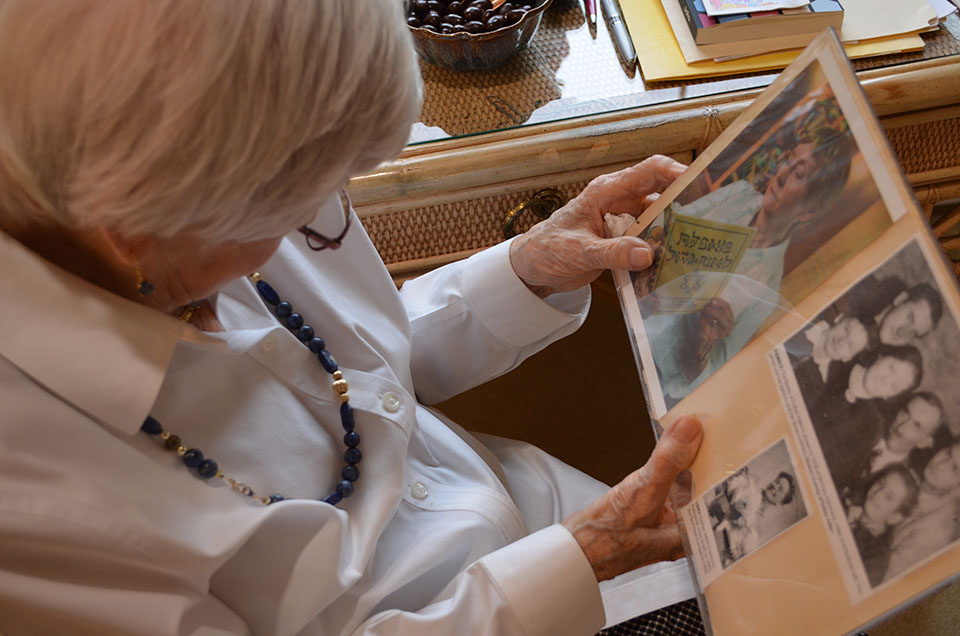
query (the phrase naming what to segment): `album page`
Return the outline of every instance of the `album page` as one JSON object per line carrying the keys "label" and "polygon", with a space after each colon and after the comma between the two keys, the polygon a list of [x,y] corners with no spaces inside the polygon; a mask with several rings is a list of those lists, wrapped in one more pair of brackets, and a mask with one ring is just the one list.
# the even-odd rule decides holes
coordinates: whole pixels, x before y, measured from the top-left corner
{"label": "album page", "polygon": [[832,30],[821,35],[638,219],[608,218],[608,228],[643,238],[655,249],[654,265],[644,273],[614,272],[653,424],[658,431],[683,414],[697,413],[704,425],[704,441],[692,469],[693,497],[679,514],[704,619],[711,634],[843,634],[867,625],[954,578],[960,567],[960,294],[952,271],[938,247]]}

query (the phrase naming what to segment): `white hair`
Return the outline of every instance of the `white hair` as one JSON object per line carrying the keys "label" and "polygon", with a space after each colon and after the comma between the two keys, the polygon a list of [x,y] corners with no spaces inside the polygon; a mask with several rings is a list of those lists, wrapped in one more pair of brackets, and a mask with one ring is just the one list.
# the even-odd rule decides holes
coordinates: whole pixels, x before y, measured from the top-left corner
{"label": "white hair", "polygon": [[0,0],[0,227],[59,223],[83,228],[104,227],[129,236],[145,234],[168,237],[184,232],[212,240],[243,241],[276,236],[309,218],[310,211],[353,175],[365,172],[401,151],[420,106],[421,85],[401,0]]}

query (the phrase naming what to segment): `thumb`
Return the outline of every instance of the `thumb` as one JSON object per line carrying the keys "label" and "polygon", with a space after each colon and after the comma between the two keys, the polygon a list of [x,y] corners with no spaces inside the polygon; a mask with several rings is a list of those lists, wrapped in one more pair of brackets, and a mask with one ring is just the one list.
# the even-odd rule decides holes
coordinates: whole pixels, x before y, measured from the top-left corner
{"label": "thumb", "polygon": [[636,237],[625,236],[599,240],[598,249],[594,251],[593,266],[597,269],[632,270],[641,270],[649,268],[653,259],[651,248],[646,242]]}
{"label": "thumb", "polygon": [[693,462],[699,449],[703,435],[701,423],[696,416],[688,415],[677,419],[662,435],[644,469],[649,471],[647,478],[656,501],[664,501],[671,487],[681,473],[689,468]]}

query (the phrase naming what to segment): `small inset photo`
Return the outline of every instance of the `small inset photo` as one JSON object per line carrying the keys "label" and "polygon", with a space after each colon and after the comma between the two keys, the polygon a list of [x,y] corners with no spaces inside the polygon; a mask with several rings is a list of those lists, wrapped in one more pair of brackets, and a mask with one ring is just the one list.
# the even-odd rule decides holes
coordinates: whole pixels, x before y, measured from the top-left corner
{"label": "small inset photo", "polygon": [[808,506],[799,483],[797,465],[785,438],[781,438],[705,493],[683,511],[684,522],[689,532],[695,536],[699,534],[692,549],[711,553],[704,558],[695,554],[695,563],[705,568],[699,572],[702,584],[706,585],[728,568],[808,516]]}
{"label": "small inset photo", "polygon": [[706,506],[722,567],[727,568],[806,516],[807,510],[799,491],[795,467],[784,440],[780,440],[775,445],[763,452],[715,487],[705,498]]}

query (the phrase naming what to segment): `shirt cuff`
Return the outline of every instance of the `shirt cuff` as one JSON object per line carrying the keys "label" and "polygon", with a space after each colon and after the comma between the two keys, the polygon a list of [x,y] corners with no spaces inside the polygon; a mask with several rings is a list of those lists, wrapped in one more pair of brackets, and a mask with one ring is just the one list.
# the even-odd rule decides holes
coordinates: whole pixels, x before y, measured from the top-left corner
{"label": "shirt cuff", "polygon": [[[545,300],[538,297],[519,279],[509,262],[509,246],[512,241],[508,240],[473,255],[466,261],[462,276],[463,293],[473,315],[477,317],[488,331],[514,347],[524,347],[543,338],[545,334],[549,334],[575,323],[578,328],[585,320],[590,304],[590,285],[572,292],[553,294]],[[511,311],[503,311],[508,306]]]}
{"label": "shirt cuff", "polygon": [[596,634],[604,625],[605,617],[601,595],[595,575],[580,546],[566,528],[556,523],[483,557],[482,562],[511,605],[527,636],[554,636],[558,634]]}

